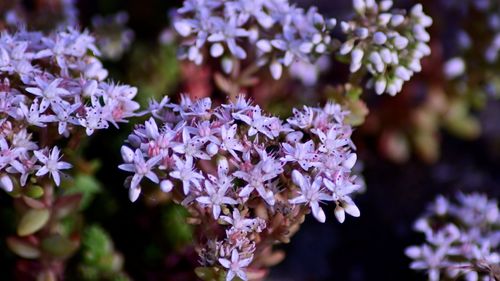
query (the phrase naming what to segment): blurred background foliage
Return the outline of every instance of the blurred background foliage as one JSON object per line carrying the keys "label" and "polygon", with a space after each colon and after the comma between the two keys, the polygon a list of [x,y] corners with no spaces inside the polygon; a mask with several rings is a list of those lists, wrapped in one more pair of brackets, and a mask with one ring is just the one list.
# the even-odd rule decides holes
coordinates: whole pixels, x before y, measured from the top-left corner
{"label": "blurred background foliage", "polygon": [[[413,1],[396,1],[397,7],[408,7],[422,1],[425,11],[435,19],[431,31],[432,56],[424,61],[423,72],[417,75],[397,97],[379,97],[370,92],[362,93],[363,103],[357,99],[357,89],[352,89],[353,98],[339,98],[338,82],[346,80],[348,69],[331,58],[329,70],[322,72],[316,85],[307,86],[290,76],[271,84],[263,78],[250,94],[255,101],[273,113],[284,114],[298,104],[315,104],[330,98],[336,99],[354,112],[353,124],[362,124],[355,134],[355,142],[364,164],[364,174],[368,188],[367,193],[358,199],[362,215],[359,219],[347,221],[342,227],[333,219],[322,225],[309,218],[291,244],[283,247],[288,257],[271,272],[270,280],[417,280],[424,278],[408,268],[409,261],[404,255],[404,248],[419,239],[411,230],[412,223],[428,201],[439,193],[450,194],[457,190],[485,192],[498,199],[500,194],[500,102],[496,100],[500,86],[499,63],[487,63],[483,54],[495,33],[487,30],[488,15],[474,6],[474,0]],[[187,212],[179,206],[168,204],[169,198],[156,188],[147,186],[141,201],[131,204],[122,182],[126,176],[116,168],[120,162],[119,147],[132,129],[131,125],[99,133],[85,145],[85,161],[81,161],[79,172],[69,184],[60,189],[66,195],[83,194],[78,208],[83,211],[82,216],[70,216],[62,223],[69,231],[82,226],[81,249],[70,259],[65,280],[196,280],[193,270],[197,265],[197,255],[190,242],[194,239],[190,225],[186,224]],[[138,100],[145,106],[150,98],[160,99],[164,94],[174,97],[184,91],[199,97],[210,95],[222,101],[225,95],[210,78],[214,71],[207,66],[198,67],[176,60],[175,34],[166,28],[169,24],[168,10],[181,6],[181,1],[141,0],[77,0],[81,27],[91,27],[94,15],[111,15],[125,10],[129,17],[127,25],[134,33],[134,40],[120,59],[105,60],[105,67],[110,70],[110,78],[139,87]],[[58,21],[58,13],[48,8],[57,0],[2,0],[0,4],[0,15],[18,3],[28,12],[30,28],[50,29],[52,20]],[[302,0],[297,3],[302,6],[316,5],[323,14],[341,19],[349,18],[352,1]],[[0,238],[0,269],[3,280],[24,280],[18,274],[24,269],[15,267],[15,256],[9,251],[5,240]],[[0,236],[5,237],[16,232],[15,214],[10,197],[3,195],[0,199]],[[449,78],[443,72],[446,62],[455,57],[460,57],[467,62],[467,73]],[[459,47],[457,36],[465,30],[474,46],[466,48]],[[330,205],[327,212],[334,213]]]}

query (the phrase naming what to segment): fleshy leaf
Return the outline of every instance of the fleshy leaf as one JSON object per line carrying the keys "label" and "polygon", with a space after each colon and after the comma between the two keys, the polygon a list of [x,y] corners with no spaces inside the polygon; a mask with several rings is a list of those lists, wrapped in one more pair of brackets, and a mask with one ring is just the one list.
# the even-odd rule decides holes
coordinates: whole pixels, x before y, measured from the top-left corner
{"label": "fleshy leaf", "polygon": [[50,211],[47,209],[30,209],[24,214],[19,223],[17,230],[18,236],[26,236],[34,233],[43,228],[49,220],[50,216]]}

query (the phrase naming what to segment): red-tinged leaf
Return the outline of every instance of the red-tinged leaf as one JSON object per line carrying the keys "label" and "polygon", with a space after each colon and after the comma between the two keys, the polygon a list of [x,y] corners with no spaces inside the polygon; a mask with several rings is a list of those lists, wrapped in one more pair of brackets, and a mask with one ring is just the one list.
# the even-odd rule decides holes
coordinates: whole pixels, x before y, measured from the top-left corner
{"label": "red-tinged leaf", "polygon": [[17,255],[23,258],[30,259],[35,259],[40,257],[41,253],[37,246],[35,245],[30,241],[16,237],[9,237],[6,242],[9,249]]}
{"label": "red-tinged leaf", "polygon": [[22,199],[25,204],[29,207],[33,209],[43,209],[47,207],[45,203],[39,200],[31,198],[26,196],[22,196]]}
{"label": "red-tinged leaf", "polygon": [[42,240],[41,244],[41,248],[45,254],[47,254],[53,257],[60,258],[66,258],[70,256],[77,250],[79,246],[79,242],[71,240],[70,239],[59,234],[54,234]]}
{"label": "red-tinged leaf", "polygon": [[82,194],[73,194],[64,196],[58,198],[54,204],[53,210],[56,217],[59,218],[63,218],[74,212],[75,212],[79,209],[82,198]]}

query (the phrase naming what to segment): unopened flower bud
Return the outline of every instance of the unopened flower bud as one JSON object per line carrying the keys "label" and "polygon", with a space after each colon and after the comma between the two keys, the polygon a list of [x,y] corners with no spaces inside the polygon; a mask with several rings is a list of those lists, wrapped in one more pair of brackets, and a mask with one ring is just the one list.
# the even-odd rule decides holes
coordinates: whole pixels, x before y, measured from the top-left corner
{"label": "unopened flower bud", "polygon": [[120,150],[122,158],[126,163],[130,163],[133,162],[134,158],[134,151],[127,146],[123,145]]}
{"label": "unopened flower bud", "polygon": [[170,192],[173,188],[173,183],[169,180],[162,180],[160,183],[160,187],[162,191],[166,193]]}
{"label": "unopened flower bud", "polygon": [[0,176],[0,188],[4,189],[7,192],[11,192],[13,189],[13,183],[11,179],[8,175],[4,174],[5,175]]}

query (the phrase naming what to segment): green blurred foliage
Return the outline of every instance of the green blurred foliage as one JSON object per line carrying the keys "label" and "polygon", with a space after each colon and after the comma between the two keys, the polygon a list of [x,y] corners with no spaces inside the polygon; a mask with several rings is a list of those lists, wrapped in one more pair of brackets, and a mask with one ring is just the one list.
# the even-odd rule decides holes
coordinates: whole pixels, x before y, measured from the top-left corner
{"label": "green blurred foliage", "polygon": [[81,260],[79,261],[78,270],[80,274],[80,280],[95,280],[118,281],[126,281],[131,280],[123,271],[123,257],[115,251],[113,243],[109,235],[105,232],[103,228],[97,225],[92,225],[85,228],[82,238],[82,245],[80,253]]}
{"label": "green blurred foliage", "polygon": [[161,220],[162,226],[162,230],[166,240],[170,246],[175,249],[179,249],[185,246],[190,244],[193,240],[193,227],[189,224],[186,223],[187,218],[188,214],[187,210],[183,207],[179,205],[175,204],[168,204],[163,208],[162,213]]}
{"label": "green blurred foliage", "polygon": [[147,43],[137,42],[132,48],[128,64],[132,66],[127,73],[127,80],[131,81],[139,90],[139,94],[137,95],[137,99],[142,105],[146,105],[150,98],[160,99],[165,95],[170,95],[176,93],[180,73],[179,64],[176,55],[176,50],[174,46],[170,45],[157,45],[153,47]]}

